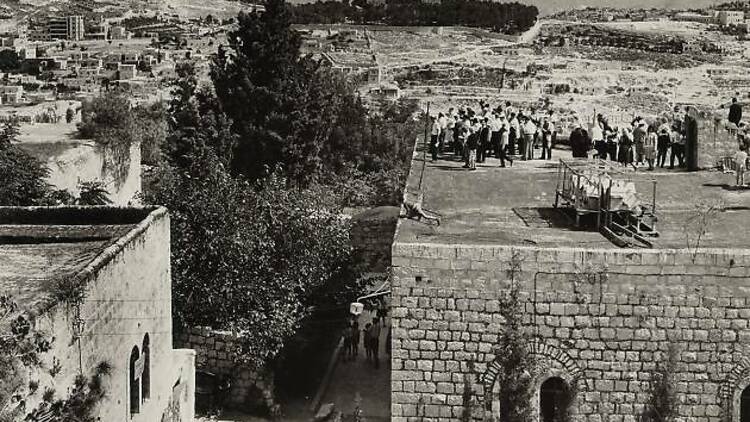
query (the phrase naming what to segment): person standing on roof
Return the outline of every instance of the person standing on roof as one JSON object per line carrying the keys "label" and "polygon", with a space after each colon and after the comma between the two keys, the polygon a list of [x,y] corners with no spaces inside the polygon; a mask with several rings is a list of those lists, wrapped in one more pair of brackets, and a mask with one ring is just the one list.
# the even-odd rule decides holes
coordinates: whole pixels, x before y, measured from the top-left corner
{"label": "person standing on roof", "polygon": [[661,168],[663,168],[665,164],[668,151],[670,147],[671,141],[670,133],[668,125],[662,125],[659,130],[657,141],[657,165]]}
{"label": "person standing on roof", "polygon": [[440,113],[438,119],[440,130],[439,138],[438,143],[438,153],[441,154],[443,153],[446,138],[446,134],[448,125],[448,120],[444,113]]}
{"label": "person standing on roof", "polygon": [[[519,121],[515,113],[509,113],[509,132],[508,155],[516,155],[516,149],[517,141],[520,135],[520,126]],[[506,111],[508,110],[506,107]]]}
{"label": "person standing on roof", "polygon": [[547,160],[551,160],[551,151],[553,135],[553,125],[549,120],[549,116],[544,116],[542,125],[541,126],[541,159]]}
{"label": "person standing on roof", "polygon": [[430,146],[430,150],[433,162],[437,161],[438,153],[438,149],[439,139],[441,132],[439,119],[442,115],[442,112],[438,118],[433,118],[431,134]]}
{"label": "person standing on roof", "polygon": [[530,117],[526,116],[524,119],[524,123],[522,127],[523,148],[522,153],[522,160],[532,160],[533,158],[534,137],[538,129]]}
{"label": "person standing on roof", "polygon": [[736,168],[736,187],[745,187],[744,175],[745,174],[748,155],[743,144],[736,153],[734,157],[735,164]]}
{"label": "person standing on roof", "polygon": [[644,151],[645,139],[648,135],[648,131],[646,122],[639,117],[634,123],[633,135],[633,139],[635,150],[635,154],[636,158],[635,160],[636,164],[644,164]]}
{"label": "person standing on roof", "polygon": [[739,126],[741,119],[742,121],[742,116],[743,112],[741,103],[740,105],[736,97],[732,99],[732,104],[730,105],[729,112],[728,120],[738,126]]}
{"label": "person standing on roof", "polygon": [[656,148],[658,140],[658,136],[656,132],[656,126],[652,125],[648,126],[647,135],[644,139],[644,157],[649,166],[648,168],[649,172],[654,170],[654,163],[656,156]]}
{"label": "person standing on roof", "polygon": [[590,140],[587,131],[582,127],[580,123],[576,123],[575,129],[571,132],[569,140],[572,152],[572,156],[575,158],[588,158],[588,151],[590,148]]}

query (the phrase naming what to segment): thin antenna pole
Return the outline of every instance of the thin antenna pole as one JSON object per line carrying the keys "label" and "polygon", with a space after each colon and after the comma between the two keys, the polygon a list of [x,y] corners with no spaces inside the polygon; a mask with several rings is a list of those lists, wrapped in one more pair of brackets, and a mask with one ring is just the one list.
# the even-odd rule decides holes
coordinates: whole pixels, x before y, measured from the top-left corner
{"label": "thin antenna pole", "polygon": [[420,176],[419,185],[418,189],[421,193],[424,174],[425,173],[426,163],[427,159],[426,159],[428,144],[427,140],[429,135],[430,111],[430,102],[428,102],[426,111],[425,120],[425,125],[423,155],[423,161],[422,168]]}

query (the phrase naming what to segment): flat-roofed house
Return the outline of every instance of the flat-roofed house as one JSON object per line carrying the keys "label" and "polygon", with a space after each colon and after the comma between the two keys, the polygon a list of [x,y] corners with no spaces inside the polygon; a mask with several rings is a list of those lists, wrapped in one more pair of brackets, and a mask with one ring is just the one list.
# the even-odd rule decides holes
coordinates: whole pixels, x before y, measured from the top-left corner
{"label": "flat-roofed house", "polygon": [[38,380],[39,388],[26,401],[26,411],[40,410],[35,420],[44,420],[47,409],[41,403],[42,392],[52,388],[63,399],[77,375],[90,376],[99,364],[106,362],[112,369],[104,381],[104,397],[97,403],[96,412],[100,421],[152,422],[157,421],[192,422],[194,417],[195,371],[195,354],[193,350],[175,350],[172,346],[170,251],[170,222],[167,210],[162,208],[72,207],[48,207],[30,208],[0,207],[0,291],[11,296],[21,309],[32,315],[35,328],[52,341],[51,350],[40,357],[47,366],[60,368],[54,378],[45,370],[30,369],[30,379]]}

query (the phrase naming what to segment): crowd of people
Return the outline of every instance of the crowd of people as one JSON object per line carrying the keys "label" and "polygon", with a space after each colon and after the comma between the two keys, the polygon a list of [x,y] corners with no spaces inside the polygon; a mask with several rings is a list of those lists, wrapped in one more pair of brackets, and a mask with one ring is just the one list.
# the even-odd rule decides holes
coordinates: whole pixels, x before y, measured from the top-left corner
{"label": "crowd of people", "polygon": [[[669,156],[669,168],[674,170],[676,161],[678,167],[684,167],[687,132],[685,125],[685,117],[679,107],[675,107],[671,116],[664,115],[649,121],[641,117],[636,117],[631,123],[617,127],[610,125],[607,118],[599,113],[591,126],[590,143],[593,147],[595,158],[614,161],[623,166],[631,166],[635,169],[647,166],[649,170],[665,167]],[[588,157],[588,151],[583,147],[579,146],[582,142],[574,139],[571,133],[571,146],[574,157]]]}
{"label": "crowd of people", "polygon": [[510,103],[492,108],[488,103],[480,102],[476,111],[469,107],[450,108],[446,113],[440,113],[432,119],[430,150],[433,162],[448,149],[464,160],[464,168],[476,171],[476,164],[485,162],[487,158],[493,156],[500,160],[500,167],[506,167],[506,161],[512,166],[515,158],[522,160],[533,160],[535,155],[535,148],[541,148],[540,159],[551,159],[553,145],[557,136],[555,115],[552,110],[544,111],[531,110],[527,111],[515,109]]}
{"label": "crowd of people", "polygon": [[[387,355],[390,356],[390,351],[391,333],[390,329],[386,324],[388,309],[387,305],[384,300],[380,300],[368,305],[366,310],[368,315],[373,315],[370,322],[365,323],[364,327],[361,328],[358,315],[351,315],[343,332],[343,339],[342,358],[344,362],[356,360],[359,353],[360,342],[364,345],[366,361],[373,364],[374,368],[378,369],[380,364],[379,357],[381,331],[387,329],[384,348]],[[367,320],[369,318],[362,316]]]}
{"label": "crowd of people", "polygon": [[[552,109],[538,109],[524,110],[515,108],[509,103],[493,108],[487,103],[480,100],[478,112],[469,107],[450,108],[447,112],[432,117],[430,143],[429,147],[433,163],[449,150],[464,161],[464,168],[475,171],[477,163],[484,163],[489,156],[500,160],[500,167],[506,167],[506,162],[512,166],[514,159],[527,160],[539,159],[548,160],[552,158],[552,151],[559,133],[557,117]],[[618,126],[611,125],[608,118],[599,113],[592,122],[581,123],[576,117],[568,141],[573,157],[584,158],[592,157],[617,162],[623,166],[631,166],[635,169],[648,166],[648,170],[666,166],[668,160],[670,169],[685,166],[686,129],[683,112],[676,106],[672,114],[648,120],[637,116],[630,124]]]}

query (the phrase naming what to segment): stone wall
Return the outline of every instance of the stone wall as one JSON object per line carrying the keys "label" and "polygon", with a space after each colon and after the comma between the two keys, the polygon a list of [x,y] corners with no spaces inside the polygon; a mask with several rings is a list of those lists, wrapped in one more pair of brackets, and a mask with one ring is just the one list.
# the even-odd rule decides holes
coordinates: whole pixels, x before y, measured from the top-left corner
{"label": "stone wall", "polygon": [[400,210],[399,207],[378,207],[363,212],[353,217],[352,221],[351,238],[357,260],[368,272],[385,273],[391,264],[391,248]]}
{"label": "stone wall", "polygon": [[187,349],[194,349],[196,353],[196,369],[209,372],[231,380],[231,388],[225,404],[231,407],[242,409],[274,412],[277,407],[274,396],[274,381],[272,373],[263,373],[244,365],[235,363],[232,352],[236,349],[237,339],[231,332],[213,330],[209,327],[188,327],[175,334],[175,345]]}
{"label": "stone wall", "polygon": [[698,154],[697,161],[699,168],[714,168],[724,157],[732,157],[736,152],[738,148],[738,143],[736,137],[736,130],[727,129],[727,121],[720,118],[704,113],[700,113],[691,108],[691,115],[696,119],[697,125],[698,148],[697,153]]}
{"label": "stone wall", "polygon": [[[152,422],[161,420],[175,400],[179,401],[180,413],[171,420],[192,421],[194,417],[194,352],[189,350],[173,350],[172,342],[170,243],[170,220],[165,208],[154,210],[130,232],[101,253],[88,258],[93,260],[80,274],[69,276],[86,285],[84,300],[79,305],[59,303],[37,318],[38,328],[54,337],[53,350],[47,355],[46,368],[51,368],[57,361],[62,371],[53,378],[43,372],[39,374],[41,392],[49,385],[63,398],[80,372],[88,376],[100,362],[110,363],[112,370],[105,382],[106,397],[99,403],[99,416],[102,421]],[[131,414],[129,406],[130,389],[129,374],[131,353],[137,348],[139,356],[143,356],[146,340],[149,346],[150,396],[141,395],[142,383],[138,382],[139,412]],[[101,213],[117,213],[119,209],[102,209]],[[70,219],[75,222],[76,209],[72,209]],[[32,397],[31,409],[40,397]],[[79,213],[93,212],[84,207]]]}
{"label": "stone wall", "polygon": [[[393,284],[392,421],[457,421],[469,404],[475,420],[496,420],[499,411],[496,375],[500,369],[494,352],[504,321],[500,313],[500,301],[510,285],[508,270],[512,261],[519,262],[521,270],[514,278],[520,284],[529,351],[536,358],[540,372],[536,375],[533,405],[539,408],[538,388],[544,380],[554,375],[579,388],[573,408],[576,421],[636,421],[649,398],[648,380],[671,343],[678,348],[676,386],[680,401],[678,421],[718,422],[722,415],[737,415],[740,391],[750,383],[750,251],[704,250],[694,255],[684,250],[592,250],[568,248],[553,249],[415,244],[395,244],[393,248],[394,280]],[[584,276],[606,268],[607,279],[602,282],[583,282]],[[471,384],[472,401],[463,400],[466,381]]]}

